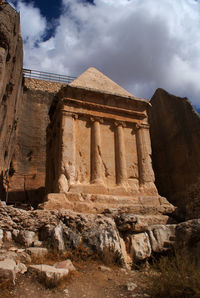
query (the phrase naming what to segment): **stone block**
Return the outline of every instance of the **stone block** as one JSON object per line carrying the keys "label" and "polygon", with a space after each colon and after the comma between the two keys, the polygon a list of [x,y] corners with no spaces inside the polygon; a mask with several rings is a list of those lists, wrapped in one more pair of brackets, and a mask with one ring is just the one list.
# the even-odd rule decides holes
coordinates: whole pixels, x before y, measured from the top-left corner
{"label": "stone block", "polygon": [[6,259],[2,261],[0,261],[0,281],[6,280],[10,280],[15,284],[16,273],[18,272],[17,266],[15,261],[11,259]]}
{"label": "stone block", "polygon": [[176,236],[176,225],[158,225],[150,227],[149,228],[147,232],[148,233],[152,249],[153,252],[162,252],[171,249],[175,242]]}
{"label": "stone block", "polygon": [[46,285],[48,287],[56,287],[62,280],[68,276],[69,272],[69,270],[68,269],[56,268],[53,266],[46,265],[40,264],[42,265],[33,265],[29,266],[28,271],[29,272],[33,274],[36,274],[39,280],[40,281]]}
{"label": "stone block", "polygon": [[66,197],[64,193],[51,193],[46,196],[44,203],[40,204],[38,207],[40,209],[51,210],[68,209],[73,210],[73,205]]}
{"label": "stone block", "polygon": [[30,247],[26,249],[26,251],[31,257],[36,258],[42,258],[46,256],[48,252],[48,249],[47,248],[35,247]]}
{"label": "stone block", "polygon": [[131,257],[133,258],[133,262],[142,261],[146,259],[151,256],[151,251],[152,253],[151,246],[148,235],[145,231],[145,233],[141,233],[130,236],[130,241],[129,252]]}
{"label": "stone block", "polygon": [[25,246],[25,247],[29,247],[33,245],[36,235],[35,232],[31,231],[23,230],[25,231],[21,231],[17,234],[17,238],[16,236],[15,241]]}
{"label": "stone block", "polygon": [[55,264],[54,265],[55,269],[56,268],[68,269],[70,273],[71,272],[76,271],[76,269],[70,259],[69,259],[62,261]]}

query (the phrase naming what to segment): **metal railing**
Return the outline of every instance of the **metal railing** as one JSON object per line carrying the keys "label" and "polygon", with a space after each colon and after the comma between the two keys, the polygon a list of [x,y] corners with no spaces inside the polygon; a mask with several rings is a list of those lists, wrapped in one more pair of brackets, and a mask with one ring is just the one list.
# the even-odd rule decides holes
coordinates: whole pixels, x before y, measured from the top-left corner
{"label": "metal railing", "polygon": [[25,78],[30,78],[42,80],[48,81],[59,82],[67,84],[71,83],[76,77],[71,76],[61,75],[58,74],[45,72],[33,70],[27,69],[23,69],[23,74]]}

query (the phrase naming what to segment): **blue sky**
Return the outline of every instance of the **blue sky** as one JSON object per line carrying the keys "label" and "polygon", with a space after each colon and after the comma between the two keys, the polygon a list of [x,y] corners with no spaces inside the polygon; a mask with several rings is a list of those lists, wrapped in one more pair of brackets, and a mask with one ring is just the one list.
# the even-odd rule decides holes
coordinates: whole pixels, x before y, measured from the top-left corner
{"label": "blue sky", "polygon": [[200,85],[199,81],[200,75],[200,2],[193,0],[89,0],[59,0],[55,1],[39,0],[11,0],[10,2],[20,11],[22,32],[24,43],[24,67],[34,69],[76,76],[91,66],[95,67],[101,71],[136,96],[150,99],[157,88],[163,88],[169,92],[182,97],[188,97],[196,106],[200,106]]}

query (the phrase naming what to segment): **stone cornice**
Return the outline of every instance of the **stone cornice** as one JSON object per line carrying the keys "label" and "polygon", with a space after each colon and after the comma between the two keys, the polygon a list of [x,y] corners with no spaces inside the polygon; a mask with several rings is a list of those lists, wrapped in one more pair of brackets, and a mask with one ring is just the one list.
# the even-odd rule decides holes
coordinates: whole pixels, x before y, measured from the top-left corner
{"label": "stone cornice", "polygon": [[97,111],[97,112],[106,114],[108,113],[113,115],[114,116],[119,116],[126,117],[130,118],[143,119],[147,117],[145,111],[136,111],[119,107],[117,107],[109,105],[105,105],[92,102],[84,101],[76,99],[68,98],[64,98],[62,102],[62,109],[65,110],[65,103],[67,111],[80,113],[89,114],[93,115],[93,111]]}

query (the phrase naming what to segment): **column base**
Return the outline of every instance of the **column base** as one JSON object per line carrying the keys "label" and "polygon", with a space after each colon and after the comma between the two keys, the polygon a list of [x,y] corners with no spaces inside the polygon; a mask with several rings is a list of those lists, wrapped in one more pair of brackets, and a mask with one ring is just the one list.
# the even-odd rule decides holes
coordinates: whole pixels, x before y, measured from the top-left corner
{"label": "column base", "polygon": [[164,198],[159,196],[147,196],[137,195],[133,196],[127,195],[116,195],[94,194],[86,194],[75,192],[68,192],[66,193],[52,193],[47,195],[44,202],[39,207],[40,209],[55,210],[65,209],[70,210],[77,212],[90,213],[114,212],[115,213],[131,213],[141,215],[169,215],[175,211],[175,207],[171,204]]}

